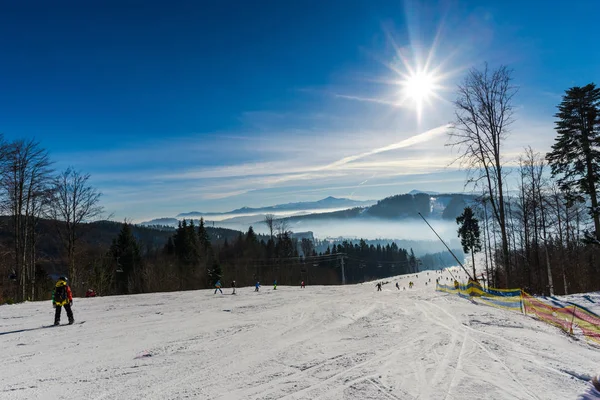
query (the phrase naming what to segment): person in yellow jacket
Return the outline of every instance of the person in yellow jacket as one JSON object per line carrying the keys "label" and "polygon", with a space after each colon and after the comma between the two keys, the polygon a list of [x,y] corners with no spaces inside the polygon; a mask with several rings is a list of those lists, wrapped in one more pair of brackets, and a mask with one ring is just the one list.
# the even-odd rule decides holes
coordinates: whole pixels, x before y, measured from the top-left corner
{"label": "person in yellow jacket", "polygon": [[67,277],[61,276],[58,280],[52,293],[52,303],[55,310],[55,318],[54,325],[59,325],[61,312],[62,307],[64,307],[67,314],[69,320],[69,324],[73,324],[74,320],[73,313],[71,307],[73,301],[72,294],[71,290],[67,282]]}

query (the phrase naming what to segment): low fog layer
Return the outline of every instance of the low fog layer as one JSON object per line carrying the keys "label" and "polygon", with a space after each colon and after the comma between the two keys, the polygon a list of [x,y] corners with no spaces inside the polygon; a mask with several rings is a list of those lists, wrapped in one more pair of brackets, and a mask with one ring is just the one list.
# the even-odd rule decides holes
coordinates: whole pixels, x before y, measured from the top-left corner
{"label": "low fog layer", "polygon": [[[219,215],[217,214],[203,214],[204,219],[217,222],[218,221],[233,222],[237,219],[242,219],[250,221],[255,221],[258,219],[263,219],[266,214],[271,214],[278,218],[290,217],[290,216],[310,214],[318,214],[339,211],[347,209],[348,208],[328,208],[324,209],[317,209],[295,210],[271,211],[259,214],[253,213],[231,213]],[[195,216],[194,215],[193,219],[200,218]]]}
{"label": "low fog layer", "polygon": [[[395,221],[373,218],[368,219],[353,219],[349,220],[339,219],[315,220],[305,220],[289,223],[288,229],[294,232],[303,232],[312,231],[315,238],[321,239],[342,237],[347,238],[360,238],[372,240],[379,239],[397,239],[431,241],[438,241],[436,236],[423,220],[410,219]],[[456,222],[436,219],[429,220],[429,222],[441,237],[446,241],[457,239],[457,227]],[[221,225],[215,221],[215,225],[238,230],[247,231],[249,224],[225,224]],[[257,233],[268,234],[268,230],[263,221],[251,224]]]}

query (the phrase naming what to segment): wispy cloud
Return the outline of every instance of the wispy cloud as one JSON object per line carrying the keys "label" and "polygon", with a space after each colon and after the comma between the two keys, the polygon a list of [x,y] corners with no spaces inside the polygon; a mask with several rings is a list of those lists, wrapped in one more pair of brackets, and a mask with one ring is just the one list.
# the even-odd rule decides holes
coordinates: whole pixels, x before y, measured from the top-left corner
{"label": "wispy cloud", "polygon": [[391,106],[396,107],[402,107],[403,105],[401,102],[383,99],[378,98],[366,97],[351,95],[336,94],[332,94],[337,98],[352,100],[363,102],[373,103]]}
{"label": "wispy cloud", "polygon": [[359,154],[346,157],[331,164],[325,167],[326,169],[331,168],[336,168],[354,161],[377,154],[394,150],[405,148],[417,144],[427,142],[447,132],[449,126],[446,125],[432,129],[428,131],[413,136],[402,141],[378,148]]}

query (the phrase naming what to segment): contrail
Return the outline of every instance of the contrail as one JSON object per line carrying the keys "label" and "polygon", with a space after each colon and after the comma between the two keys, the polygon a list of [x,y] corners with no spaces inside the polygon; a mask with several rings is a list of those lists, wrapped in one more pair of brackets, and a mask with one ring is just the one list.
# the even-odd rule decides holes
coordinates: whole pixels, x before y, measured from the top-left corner
{"label": "contrail", "polygon": [[399,142],[363,153],[346,157],[318,169],[320,170],[333,169],[357,160],[376,154],[389,151],[408,147],[417,144],[429,141],[440,135],[445,133],[450,127],[450,125],[444,125],[416,135]]}

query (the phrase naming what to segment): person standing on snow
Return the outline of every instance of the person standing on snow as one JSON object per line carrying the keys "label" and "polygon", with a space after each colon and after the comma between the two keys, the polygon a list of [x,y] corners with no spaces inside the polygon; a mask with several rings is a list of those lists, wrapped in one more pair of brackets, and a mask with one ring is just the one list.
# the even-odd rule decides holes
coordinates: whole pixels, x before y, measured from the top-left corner
{"label": "person standing on snow", "polygon": [[305,288],[305,283],[303,280],[301,283],[301,288]]}
{"label": "person standing on snow", "polygon": [[589,381],[588,386],[585,391],[578,396],[577,400],[600,400],[600,372]]}
{"label": "person standing on snow", "polygon": [[278,289],[277,288],[277,280],[274,280],[273,286],[274,284],[274,290]]}
{"label": "person standing on snow", "polygon": [[236,283],[234,279],[231,284],[231,286],[233,290],[232,295],[235,295],[236,293]]}
{"label": "person standing on snow", "polygon": [[261,284],[257,281],[255,285],[255,292],[259,292],[260,285]]}
{"label": "person standing on snow", "polygon": [[399,291],[400,289],[399,284],[400,283],[396,282],[396,287]]}
{"label": "person standing on snow", "polygon": [[74,323],[74,319],[73,314],[71,307],[72,303],[72,293],[70,288],[67,282],[67,277],[61,276],[58,280],[52,293],[52,303],[55,310],[55,316],[54,325],[59,325],[62,306],[66,311],[70,325]]}
{"label": "person standing on snow", "polygon": [[381,282],[379,282],[375,285],[377,286],[377,291],[382,291],[382,286]]}
{"label": "person standing on snow", "polygon": [[219,291],[220,291],[222,295],[223,293],[221,289],[221,284],[220,280],[216,280],[218,281],[215,284],[215,290],[214,294],[216,294],[218,290]]}

